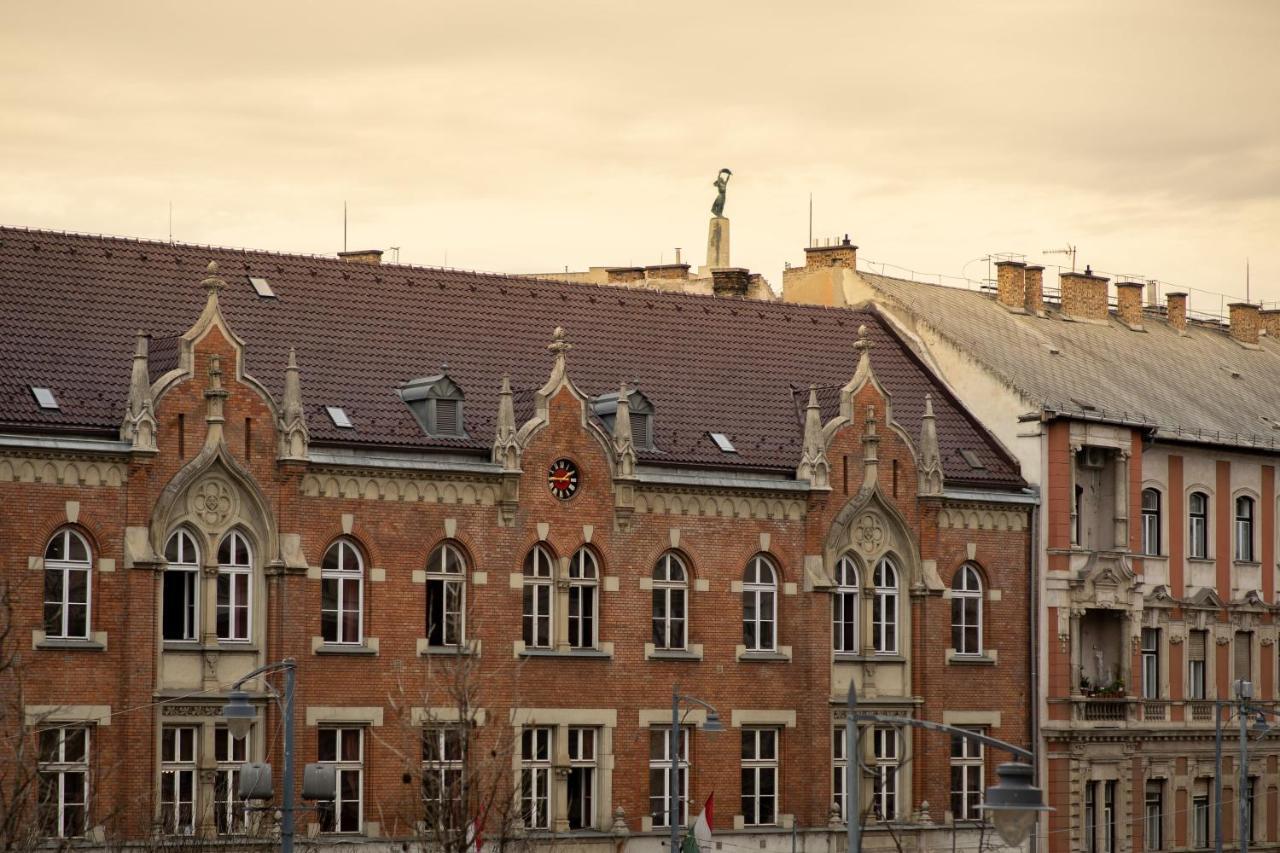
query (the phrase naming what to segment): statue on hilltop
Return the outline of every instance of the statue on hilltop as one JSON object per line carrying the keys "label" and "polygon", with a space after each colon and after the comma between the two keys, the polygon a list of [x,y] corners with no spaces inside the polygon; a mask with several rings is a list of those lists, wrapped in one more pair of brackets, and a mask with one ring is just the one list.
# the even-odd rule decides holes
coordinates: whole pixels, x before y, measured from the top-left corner
{"label": "statue on hilltop", "polygon": [[731,170],[727,168],[722,168],[713,184],[717,188],[718,194],[711,208],[711,211],[714,217],[722,217],[726,198],[726,192],[727,184],[732,174]]}

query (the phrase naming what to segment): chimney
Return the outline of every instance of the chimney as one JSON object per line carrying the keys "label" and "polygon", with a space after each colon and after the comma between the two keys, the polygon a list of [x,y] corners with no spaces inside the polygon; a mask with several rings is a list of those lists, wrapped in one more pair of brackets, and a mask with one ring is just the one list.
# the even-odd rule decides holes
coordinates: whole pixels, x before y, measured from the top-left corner
{"label": "chimney", "polygon": [[1041,316],[1045,314],[1043,303],[1043,273],[1044,267],[1039,265],[1030,265],[1025,268],[1024,275],[1024,307],[1027,312]]}
{"label": "chimney", "polygon": [[746,297],[750,276],[749,269],[737,267],[723,267],[711,269],[713,281],[713,294],[718,297]]}
{"label": "chimney", "polygon": [[806,268],[812,268],[835,267],[856,270],[856,254],[858,247],[852,244],[847,233],[841,242],[824,246],[813,246],[805,249]]}
{"label": "chimney", "polygon": [[350,263],[358,263],[372,265],[380,265],[383,251],[374,249],[367,249],[365,250],[355,250],[338,252],[338,257],[344,261]]}
{"label": "chimney", "polygon": [[1025,264],[1020,261],[997,261],[997,297],[1000,304],[1013,309],[1023,309],[1025,302]]}
{"label": "chimney", "polygon": [[687,279],[690,265],[681,263],[670,264],[652,265],[644,267],[643,271],[645,280],[652,280]]}
{"label": "chimney", "polygon": [[1170,325],[1181,334],[1185,334],[1187,327],[1187,292],[1169,292],[1167,296],[1167,315]]}
{"label": "chimney", "polygon": [[1060,273],[1061,305],[1063,313],[1077,320],[1094,321],[1106,321],[1109,315],[1107,293],[1108,278],[1094,275],[1088,266],[1084,273],[1066,272]]}
{"label": "chimney", "polygon": [[1262,329],[1265,333],[1267,337],[1280,340],[1280,309],[1259,310],[1259,322]]}
{"label": "chimney", "polygon": [[1142,330],[1143,322],[1142,298],[1144,286],[1141,282],[1126,281],[1116,283],[1118,308],[1117,314],[1121,322],[1134,330]]}
{"label": "chimney", "polygon": [[1249,303],[1233,303],[1228,306],[1230,323],[1229,332],[1232,338],[1240,343],[1256,347],[1258,345],[1260,324],[1259,311],[1259,306]]}
{"label": "chimney", "polygon": [[625,283],[642,282],[645,277],[645,272],[643,267],[622,267],[618,268],[606,268],[607,280],[609,284],[618,284]]}

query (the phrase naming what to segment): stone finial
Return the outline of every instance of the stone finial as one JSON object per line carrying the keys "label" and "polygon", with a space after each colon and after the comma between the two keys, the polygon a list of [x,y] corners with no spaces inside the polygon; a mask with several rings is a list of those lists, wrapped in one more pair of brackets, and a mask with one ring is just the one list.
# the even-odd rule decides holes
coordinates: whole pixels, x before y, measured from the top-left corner
{"label": "stone finial", "polygon": [[149,376],[148,353],[148,339],[140,329],[136,336],[135,352],[133,356],[131,378],[125,416],[120,429],[121,440],[131,442],[133,452],[152,453],[157,451],[156,440],[157,422],[154,415],[154,403]]}
{"label": "stone finial", "polygon": [[862,488],[869,489],[875,486],[878,480],[878,445],[880,440],[877,431],[877,420],[874,406],[867,406],[866,415],[862,440],[864,453],[864,476]]}
{"label": "stone finial", "polygon": [[811,385],[805,414],[802,459],[797,469],[796,476],[798,480],[808,480],[812,490],[830,490],[830,473],[829,464],[826,454],[826,442],[823,434],[820,411],[815,386]]}
{"label": "stone finial", "polygon": [[209,262],[206,269],[207,276],[201,283],[211,297],[216,297],[226,286],[226,281],[217,275],[219,268],[218,264],[215,260]]}
{"label": "stone finial", "polygon": [[625,382],[620,386],[612,434],[617,463],[616,476],[622,478],[633,477],[635,473],[636,457],[630,421],[629,400],[627,387]]}
{"label": "stone finial", "polygon": [[922,421],[920,445],[919,476],[918,495],[923,496],[934,496],[941,495],[943,490],[943,475],[937,436],[935,416],[932,405],[932,395],[927,393],[925,397],[925,410]]}
{"label": "stone finial", "polygon": [[566,340],[566,333],[563,327],[557,325],[553,332],[553,342],[547,346],[547,349],[553,353],[557,359],[563,359],[565,353],[574,346]]}
{"label": "stone finial", "polygon": [[280,460],[306,460],[308,455],[309,437],[301,395],[299,369],[297,363],[295,349],[291,347],[286,368],[284,391],[278,427],[280,445],[279,456]]}
{"label": "stone finial", "polygon": [[517,438],[512,391],[509,376],[504,375],[500,393],[495,439],[492,455],[492,461],[502,465],[505,471],[519,471],[520,464],[521,448]]}
{"label": "stone finial", "polygon": [[615,808],[610,831],[612,835],[619,836],[629,834],[629,829],[627,825],[625,811],[623,807],[619,805]]}

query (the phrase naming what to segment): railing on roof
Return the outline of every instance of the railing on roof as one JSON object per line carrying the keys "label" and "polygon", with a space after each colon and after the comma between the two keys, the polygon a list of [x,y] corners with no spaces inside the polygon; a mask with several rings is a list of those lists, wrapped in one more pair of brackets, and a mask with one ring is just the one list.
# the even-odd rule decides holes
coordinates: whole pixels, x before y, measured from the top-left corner
{"label": "railing on roof", "polygon": [[1209,444],[1244,446],[1274,450],[1280,449],[1280,434],[1273,436],[1260,434],[1215,430],[1161,423],[1137,413],[1092,407],[1086,408],[1075,402],[1059,402],[1047,401],[1040,406],[1043,412],[1062,413],[1078,419],[1130,425],[1150,428],[1167,436]]}

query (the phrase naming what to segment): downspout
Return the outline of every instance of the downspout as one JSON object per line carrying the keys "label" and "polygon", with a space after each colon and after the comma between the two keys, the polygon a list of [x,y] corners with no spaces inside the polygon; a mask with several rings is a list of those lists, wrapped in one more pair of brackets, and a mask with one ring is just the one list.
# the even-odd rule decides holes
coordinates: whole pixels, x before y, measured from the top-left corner
{"label": "downspout", "polygon": [[[1029,628],[1030,667],[1029,715],[1030,750],[1037,757],[1034,763],[1037,778],[1041,777],[1040,766],[1042,758],[1039,741],[1040,722],[1039,717],[1039,670],[1038,661],[1039,639],[1039,569],[1038,565],[1039,545],[1039,517],[1041,504],[1039,500],[1031,506],[1030,531],[1028,542],[1028,561],[1030,576],[1030,597],[1028,618]],[[1037,853],[1040,827],[1030,835],[1030,853]],[[1037,785],[1047,793],[1043,780],[1038,780]]]}

